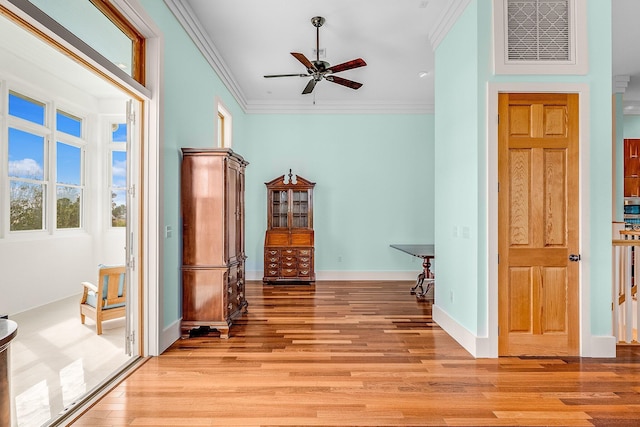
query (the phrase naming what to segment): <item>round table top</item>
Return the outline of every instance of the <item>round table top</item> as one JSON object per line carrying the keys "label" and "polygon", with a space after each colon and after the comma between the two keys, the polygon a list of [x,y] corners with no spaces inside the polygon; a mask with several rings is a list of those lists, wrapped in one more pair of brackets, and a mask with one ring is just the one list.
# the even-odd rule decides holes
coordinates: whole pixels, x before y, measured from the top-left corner
{"label": "round table top", "polygon": [[0,351],[3,351],[5,348],[13,339],[17,334],[18,327],[17,323],[11,320],[5,319],[0,319]]}

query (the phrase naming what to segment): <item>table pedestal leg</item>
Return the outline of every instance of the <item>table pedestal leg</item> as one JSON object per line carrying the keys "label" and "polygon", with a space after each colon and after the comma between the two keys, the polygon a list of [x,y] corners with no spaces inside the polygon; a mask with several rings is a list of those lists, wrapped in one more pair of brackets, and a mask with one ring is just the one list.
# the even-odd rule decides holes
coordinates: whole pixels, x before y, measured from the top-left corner
{"label": "table pedestal leg", "polygon": [[[422,265],[423,271],[418,275],[416,283],[411,289],[411,294],[414,294],[418,297],[424,297],[429,291],[433,285],[434,281],[433,276],[430,270],[430,266],[431,266],[429,258],[424,257]],[[424,285],[425,279],[427,282],[425,290]]]}

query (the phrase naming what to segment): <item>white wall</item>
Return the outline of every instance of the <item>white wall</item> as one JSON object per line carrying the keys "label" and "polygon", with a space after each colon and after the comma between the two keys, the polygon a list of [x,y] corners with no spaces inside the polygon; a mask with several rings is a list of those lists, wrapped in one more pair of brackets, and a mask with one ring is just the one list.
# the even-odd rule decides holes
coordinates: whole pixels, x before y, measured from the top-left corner
{"label": "white wall", "polygon": [[0,93],[6,94],[7,87],[44,99],[57,99],[72,112],[81,111],[89,113],[84,118],[87,126],[89,143],[86,152],[86,183],[85,230],[76,230],[10,233],[7,226],[6,211],[8,204],[5,164],[0,170],[5,176],[0,176],[0,205],[3,209],[0,213],[0,314],[14,314],[73,295],[81,295],[81,281],[97,281],[97,264],[124,264],[125,229],[111,229],[107,226],[108,216],[108,164],[105,126],[115,115],[124,115],[125,98],[105,101],[55,77],[46,71],[46,67],[56,67],[52,62],[35,67],[0,47]]}

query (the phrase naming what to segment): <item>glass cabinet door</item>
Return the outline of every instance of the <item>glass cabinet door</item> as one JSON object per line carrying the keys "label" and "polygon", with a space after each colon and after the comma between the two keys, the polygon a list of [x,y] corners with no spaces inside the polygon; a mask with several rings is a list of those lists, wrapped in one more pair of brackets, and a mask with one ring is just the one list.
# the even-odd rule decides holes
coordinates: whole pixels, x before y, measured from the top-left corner
{"label": "glass cabinet door", "polygon": [[308,191],[297,191],[293,190],[292,193],[292,228],[305,228],[309,226],[308,216],[309,198]]}
{"label": "glass cabinet door", "polygon": [[286,191],[276,190],[272,192],[272,228],[288,228],[288,192]]}

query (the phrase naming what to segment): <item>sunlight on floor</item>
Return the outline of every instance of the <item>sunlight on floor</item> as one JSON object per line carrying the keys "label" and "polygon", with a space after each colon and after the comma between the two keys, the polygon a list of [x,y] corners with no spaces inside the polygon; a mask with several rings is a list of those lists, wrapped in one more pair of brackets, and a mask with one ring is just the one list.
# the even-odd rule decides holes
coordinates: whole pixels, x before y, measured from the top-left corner
{"label": "sunlight on floor", "polygon": [[85,325],[80,324],[79,308],[80,294],[11,317],[18,325],[18,335],[11,344],[10,359],[13,420],[13,426],[20,427],[40,426],[55,417],[127,362],[129,358],[124,352],[124,319],[117,319],[103,323],[103,335],[96,335],[95,322],[88,318]]}

